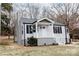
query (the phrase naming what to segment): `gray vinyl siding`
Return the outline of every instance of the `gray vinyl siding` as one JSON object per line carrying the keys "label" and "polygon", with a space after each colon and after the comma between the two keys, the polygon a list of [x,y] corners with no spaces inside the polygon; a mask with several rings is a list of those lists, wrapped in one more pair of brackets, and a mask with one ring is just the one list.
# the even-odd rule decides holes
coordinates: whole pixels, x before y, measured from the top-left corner
{"label": "gray vinyl siding", "polygon": [[38,45],[45,45],[43,44],[49,45],[55,43],[57,43],[55,39],[53,38],[38,38],[37,42],[38,40]]}
{"label": "gray vinyl siding", "polygon": [[65,38],[38,38],[37,41],[38,41],[38,45],[44,45],[44,44],[48,45],[52,45],[54,43],[58,43],[60,45],[61,44],[65,44]]}

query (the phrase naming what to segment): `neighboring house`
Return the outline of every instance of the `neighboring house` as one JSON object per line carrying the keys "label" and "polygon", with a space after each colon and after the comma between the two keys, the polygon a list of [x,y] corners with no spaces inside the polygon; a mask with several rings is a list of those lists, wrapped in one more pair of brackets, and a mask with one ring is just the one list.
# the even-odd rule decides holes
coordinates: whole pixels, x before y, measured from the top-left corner
{"label": "neighboring house", "polygon": [[79,39],[79,16],[78,16],[75,23],[73,27],[74,27],[71,33],[72,35],[73,40],[78,39]]}
{"label": "neighboring house", "polygon": [[33,36],[33,37],[37,38],[37,45],[45,45],[43,44],[49,45],[54,43],[63,44],[69,43],[70,40],[68,39],[70,39],[68,29],[66,26],[66,25],[59,23],[47,18],[37,19],[39,20],[35,19],[21,18],[20,19],[16,21],[16,35],[15,39],[18,44],[20,44],[24,45],[24,41],[26,41],[25,44],[28,45],[27,40],[28,38]]}

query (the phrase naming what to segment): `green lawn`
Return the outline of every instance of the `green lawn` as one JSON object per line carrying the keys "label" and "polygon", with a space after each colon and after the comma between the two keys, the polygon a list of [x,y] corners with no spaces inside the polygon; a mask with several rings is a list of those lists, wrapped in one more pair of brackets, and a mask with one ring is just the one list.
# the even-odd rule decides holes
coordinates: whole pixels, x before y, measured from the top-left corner
{"label": "green lawn", "polygon": [[27,55],[28,56],[52,56],[65,55],[63,56],[68,55],[69,56],[74,55],[79,56],[79,46],[77,45],[69,45],[57,46],[59,45],[55,46],[47,46],[33,47],[26,47],[15,44],[10,44],[12,45],[5,45],[7,46],[3,45],[0,45],[0,55],[10,55],[15,56],[13,55],[17,56],[17,55],[21,56],[19,55],[23,56]]}

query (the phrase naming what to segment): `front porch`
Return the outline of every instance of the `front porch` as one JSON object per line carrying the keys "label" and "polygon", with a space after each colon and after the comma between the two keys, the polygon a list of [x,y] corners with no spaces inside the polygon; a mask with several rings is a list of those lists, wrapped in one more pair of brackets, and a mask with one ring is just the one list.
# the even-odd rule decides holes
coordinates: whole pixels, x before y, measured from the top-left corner
{"label": "front porch", "polygon": [[34,24],[36,27],[36,32],[33,33],[33,36],[37,38],[53,38],[54,34],[53,36],[53,23],[47,20],[42,20],[40,21],[39,21]]}

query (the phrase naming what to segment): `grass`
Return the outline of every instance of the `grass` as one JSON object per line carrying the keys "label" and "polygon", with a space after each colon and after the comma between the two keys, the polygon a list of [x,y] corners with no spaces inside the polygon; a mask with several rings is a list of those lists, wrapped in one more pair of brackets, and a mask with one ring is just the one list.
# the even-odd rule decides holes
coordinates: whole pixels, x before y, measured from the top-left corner
{"label": "grass", "polygon": [[67,56],[74,56],[72,55],[79,56],[79,46],[76,47],[72,46],[47,46],[33,47],[27,47],[21,46],[14,44],[12,45],[6,46],[4,45],[0,45],[0,55],[9,55],[16,56],[14,55],[18,56],[16,55],[22,56],[26,56],[24,55],[31,56],[59,56],[60,55],[65,56],[69,55]]}
{"label": "grass", "polygon": [[56,45],[48,46],[43,46],[29,47],[25,47],[20,45],[16,45],[18,44],[11,42],[13,41],[9,41],[12,43],[9,45],[0,45],[0,55],[3,56],[3,55],[10,56],[10,55],[13,56],[79,56],[79,43],[78,41],[76,45],[76,43],[72,44],[68,45],[70,44],[66,45],[62,45],[60,46],[58,45],[54,46]]}

